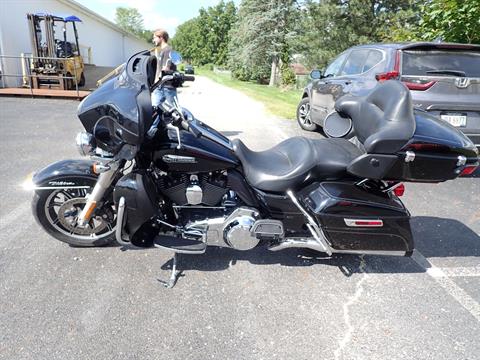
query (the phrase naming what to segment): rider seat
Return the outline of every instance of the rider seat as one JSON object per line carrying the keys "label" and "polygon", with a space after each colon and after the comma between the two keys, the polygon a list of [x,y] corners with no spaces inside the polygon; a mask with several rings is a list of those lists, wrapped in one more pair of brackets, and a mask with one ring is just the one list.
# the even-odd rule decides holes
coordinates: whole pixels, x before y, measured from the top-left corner
{"label": "rider seat", "polygon": [[247,181],[254,187],[263,191],[284,193],[285,191],[299,187],[309,179],[320,180],[331,180],[343,178],[347,176],[346,168],[351,161],[362,154],[361,150],[347,140],[341,139],[327,139],[315,140],[302,137],[295,137],[285,140],[268,150],[258,152],[250,150],[240,139],[233,140],[234,151],[241,161]]}

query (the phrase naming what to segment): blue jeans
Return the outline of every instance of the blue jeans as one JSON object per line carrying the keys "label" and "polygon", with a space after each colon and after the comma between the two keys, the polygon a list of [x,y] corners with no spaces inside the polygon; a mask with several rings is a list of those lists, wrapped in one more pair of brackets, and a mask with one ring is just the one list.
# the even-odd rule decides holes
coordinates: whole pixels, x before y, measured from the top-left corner
{"label": "blue jeans", "polygon": [[157,88],[152,92],[151,96],[152,106],[157,106],[161,103],[167,101],[171,104],[173,104],[173,99],[177,94],[177,92],[175,88],[163,88],[159,89]]}

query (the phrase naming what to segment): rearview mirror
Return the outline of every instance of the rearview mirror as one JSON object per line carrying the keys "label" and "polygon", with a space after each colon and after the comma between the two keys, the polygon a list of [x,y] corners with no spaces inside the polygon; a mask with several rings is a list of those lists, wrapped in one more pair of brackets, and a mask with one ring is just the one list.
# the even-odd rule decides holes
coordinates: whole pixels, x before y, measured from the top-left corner
{"label": "rearview mirror", "polygon": [[171,51],[170,54],[170,59],[173,64],[178,65],[182,62],[182,57],[179,53],[175,51]]}
{"label": "rearview mirror", "polygon": [[310,78],[314,80],[321,79],[322,77],[322,72],[320,70],[316,69],[312,70],[310,74]]}

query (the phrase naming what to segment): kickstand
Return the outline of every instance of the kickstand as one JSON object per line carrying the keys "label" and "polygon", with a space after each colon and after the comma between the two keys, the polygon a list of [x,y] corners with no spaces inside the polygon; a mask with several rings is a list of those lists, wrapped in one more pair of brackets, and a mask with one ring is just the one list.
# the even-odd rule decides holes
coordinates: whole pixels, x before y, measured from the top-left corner
{"label": "kickstand", "polygon": [[158,281],[162,283],[164,287],[169,288],[169,289],[174,287],[178,279],[181,274],[181,271],[177,271],[177,261],[178,261],[177,257],[177,253],[174,253],[172,264],[171,274],[169,280],[167,281],[162,280],[158,279]]}

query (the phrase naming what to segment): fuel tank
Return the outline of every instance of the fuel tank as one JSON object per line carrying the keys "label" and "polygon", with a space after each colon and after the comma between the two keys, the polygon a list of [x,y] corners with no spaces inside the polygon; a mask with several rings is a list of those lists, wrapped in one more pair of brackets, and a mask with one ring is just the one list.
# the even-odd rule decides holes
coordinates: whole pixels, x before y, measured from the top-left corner
{"label": "fuel tank", "polygon": [[165,139],[159,143],[153,155],[153,159],[156,166],[160,169],[167,172],[177,172],[188,173],[207,172],[235,168],[240,165],[240,161],[229,146],[230,140],[207,126],[201,130],[205,130],[200,138],[186,131],[180,131],[181,146],[178,149],[178,138],[174,131],[168,131]]}

